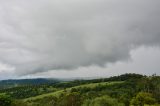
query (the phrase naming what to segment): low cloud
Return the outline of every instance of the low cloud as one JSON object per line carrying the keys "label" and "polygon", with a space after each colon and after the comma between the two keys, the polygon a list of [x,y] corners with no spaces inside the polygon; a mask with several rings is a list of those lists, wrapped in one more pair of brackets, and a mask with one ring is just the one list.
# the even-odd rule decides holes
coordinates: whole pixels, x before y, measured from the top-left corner
{"label": "low cloud", "polygon": [[56,0],[26,0],[13,0],[11,1],[0,1],[0,62],[8,65],[15,68],[16,75],[24,75],[37,73],[50,70],[59,70],[63,69],[68,70],[77,68],[82,67],[87,67],[92,65],[103,66],[108,63],[114,63],[118,61],[124,61],[130,59],[130,51],[137,48],[141,46],[151,47],[152,46],[160,46],[160,10],[159,8],[160,4],[160,0],[134,0],[130,1],[124,0],[117,1],[117,0]]}

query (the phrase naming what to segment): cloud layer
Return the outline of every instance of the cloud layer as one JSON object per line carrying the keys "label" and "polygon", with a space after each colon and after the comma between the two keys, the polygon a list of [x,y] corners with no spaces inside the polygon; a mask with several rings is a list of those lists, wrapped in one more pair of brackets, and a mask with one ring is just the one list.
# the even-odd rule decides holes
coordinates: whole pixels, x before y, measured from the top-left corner
{"label": "cloud layer", "polygon": [[0,62],[8,65],[14,68],[17,75],[21,75],[32,74],[45,71],[52,70],[56,70],[63,69],[68,70],[81,67],[85,67],[93,65],[103,66],[107,63],[113,63],[118,61],[122,61],[126,60],[130,58],[130,51],[138,47],[143,46],[160,46],[160,7],[160,0],[130,0],[132,1],[122,0],[119,1],[115,0],[55,0],[18,0],[6,1],[0,0]]}

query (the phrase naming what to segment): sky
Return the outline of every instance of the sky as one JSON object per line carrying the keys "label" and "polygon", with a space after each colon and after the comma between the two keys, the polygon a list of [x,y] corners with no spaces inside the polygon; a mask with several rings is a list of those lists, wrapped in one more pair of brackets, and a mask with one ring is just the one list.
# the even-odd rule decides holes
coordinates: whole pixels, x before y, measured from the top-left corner
{"label": "sky", "polygon": [[59,78],[104,77],[126,73],[137,73],[149,75],[156,74],[160,75],[160,7],[160,0],[84,0],[11,0],[13,1],[5,0],[0,0],[0,79],[21,78],[50,77],[55,78]]}

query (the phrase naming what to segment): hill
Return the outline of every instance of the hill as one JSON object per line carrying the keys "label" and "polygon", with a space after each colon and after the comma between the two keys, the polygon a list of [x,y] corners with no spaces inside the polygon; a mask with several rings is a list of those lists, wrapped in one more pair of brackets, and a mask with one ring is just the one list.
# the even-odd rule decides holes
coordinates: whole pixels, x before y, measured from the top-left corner
{"label": "hill", "polygon": [[[119,76],[115,76],[108,78],[94,79],[88,80],[60,81],[55,82],[50,80],[48,81],[44,80],[40,83],[19,84],[18,86],[9,88],[1,89],[0,92],[0,106],[148,106],[146,105],[155,106],[160,106],[160,76],[152,75],[154,76],[147,76],[136,74],[124,74]],[[2,105],[2,102],[3,104],[7,103],[11,103],[10,104]],[[48,83],[43,83],[46,81]],[[5,100],[8,102],[4,102]]]}
{"label": "hill", "polygon": [[15,79],[5,80],[1,80],[0,83],[0,89],[2,89],[5,88],[3,89],[8,88],[20,86],[31,85],[49,84],[54,83],[56,83],[61,81],[63,80],[57,79],[49,79],[41,78],[38,78],[34,79],[17,79],[13,80]]}

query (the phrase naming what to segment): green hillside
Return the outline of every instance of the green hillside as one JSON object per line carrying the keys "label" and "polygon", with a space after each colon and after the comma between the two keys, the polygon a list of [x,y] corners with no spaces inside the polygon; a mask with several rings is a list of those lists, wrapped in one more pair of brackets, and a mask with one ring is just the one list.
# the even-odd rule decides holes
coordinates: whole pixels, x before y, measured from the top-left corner
{"label": "green hillside", "polygon": [[55,83],[49,83],[37,85],[20,85],[16,87],[9,88],[3,89],[0,90],[0,106],[160,106],[160,76],[152,75],[154,76],[145,76],[137,74],[123,74],[125,75],[116,76],[108,78],[99,79],[85,80],[63,81]]}
{"label": "green hillside", "polygon": [[[116,81],[112,82],[107,82],[93,83],[81,85],[69,88],[65,89],[67,93],[68,92],[71,92],[71,90],[76,89],[86,88],[84,87],[93,89],[96,88],[98,86],[102,86],[103,84],[103,86],[107,85],[111,85],[115,84],[124,83],[121,81],[117,82],[119,81],[115,82]],[[64,93],[64,90],[58,90],[58,91],[51,93],[49,93],[37,96],[24,99],[24,101],[33,101],[38,99],[42,99],[46,97],[55,96],[56,97],[60,96],[60,94]]]}

